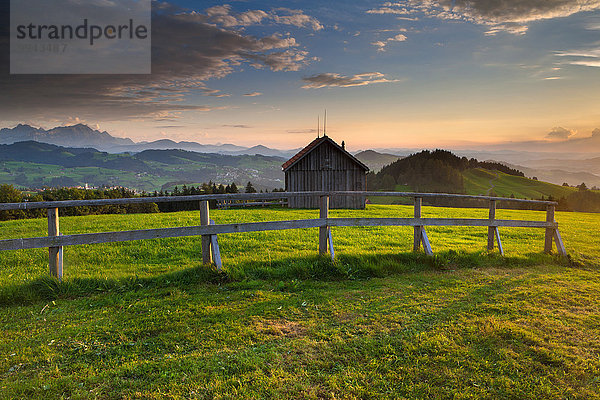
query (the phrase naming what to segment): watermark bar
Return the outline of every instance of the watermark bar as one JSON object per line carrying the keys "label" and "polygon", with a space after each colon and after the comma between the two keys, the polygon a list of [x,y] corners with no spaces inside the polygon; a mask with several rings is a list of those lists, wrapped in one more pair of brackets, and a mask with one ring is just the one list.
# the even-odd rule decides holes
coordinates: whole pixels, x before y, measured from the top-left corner
{"label": "watermark bar", "polygon": [[149,74],[151,70],[151,0],[78,1],[74,0],[10,0],[10,74]]}

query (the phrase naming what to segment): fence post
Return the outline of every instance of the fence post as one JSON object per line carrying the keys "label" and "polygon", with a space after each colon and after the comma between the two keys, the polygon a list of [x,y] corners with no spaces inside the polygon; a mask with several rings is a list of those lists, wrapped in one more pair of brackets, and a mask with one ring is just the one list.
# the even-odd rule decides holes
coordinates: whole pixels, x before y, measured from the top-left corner
{"label": "fence post", "polygon": [[[545,243],[544,250],[547,254],[552,252],[552,245],[555,229],[556,228],[546,228],[545,233]],[[546,222],[555,223],[554,219],[555,207],[554,205],[548,205],[546,215]]]}
{"label": "fence post", "polygon": [[[413,251],[419,251],[422,239],[422,226],[414,226],[414,238]],[[422,198],[420,197],[414,197],[414,218],[421,218],[421,214]]]}
{"label": "fence post", "polygon": [[[216,266],[219,271],[222,270],[222,263],[219,245],[218,242],[218,235],[214,234],[216,235],[210,235],[212,254],[214,262]],[[215,221],[211,219],[210,218],[210,223],[211,225],[215,225]]]}
{"label": "fence post", "polygon": [[[319,254],[324,255],[328,253],[327,245],[330,228],[329,226],[319,227]],[[321,196],[320,199],[320,216],[319,214],[320,219],[328,218],[329,206],[329,196]]]}
{"label": "fence post", "polygon": [[[212,264],[211,246],[211,239],[210,235],[202,235],[202,256],[203,264]],[[209,208],[209,202],[205,200],[200,202],[200,221],[202,226],[210,225]]]}
{"label": "fence post", "polygon": [[489,209],[489,216],[490,224],[488,227],[488,242],[487,247],[488,251],[492,251],[494,249],[495,235],[495,228],[491,226],[491,222],[496,219],[496,201],[494,200],[490,200]]}
{"label": "fence post", "polygon": [[[62,245],[58,247],[49,247],[49,269],[50,275],[59,279],[62,280],[63,274],[63,261],[62,256],[63,250]],[[48,236],[60,236],[59,221],[59,215],[58,208],[52,208],[47,210],[48,218]]]}

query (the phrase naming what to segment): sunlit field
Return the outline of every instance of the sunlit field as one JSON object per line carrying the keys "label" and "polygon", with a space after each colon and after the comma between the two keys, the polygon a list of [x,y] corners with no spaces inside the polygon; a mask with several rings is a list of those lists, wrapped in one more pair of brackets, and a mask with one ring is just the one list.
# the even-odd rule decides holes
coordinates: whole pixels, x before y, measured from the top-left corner
{"label": "sunlit field", "polygon": [[[598,398],[600,377],[600,241],[596,235],[600,214],[555,213],[569,258],[542,254],[544,229],[500,228],[506,257],[486,252],[487,228],[426,228],[435,257],[412,252],[412,228],[332,228],[336,260],[318,256],[318,229],[218,235],[224,271],[201,265],[201,238],[180,238],[66,247],[63,283],[48,278],[47,249],[0,252],[1,398],[418,398]],[[65,217],[60,220],[62,234],[199,225],[198,211],[165,214]],[[318,218],[318,210],[253,209],[245,210],[211,210],[211,217],[218,223]],[[0,222],[1,239],[44,236],[48,227],[45,219]],[[412,207],[368,205],[367,210],[332,210],[329,216],[412,217]],[[423,217],[487,218],[487,210],[423,207]],[[544,212],[499,210],[496,218],[545,220]]]}

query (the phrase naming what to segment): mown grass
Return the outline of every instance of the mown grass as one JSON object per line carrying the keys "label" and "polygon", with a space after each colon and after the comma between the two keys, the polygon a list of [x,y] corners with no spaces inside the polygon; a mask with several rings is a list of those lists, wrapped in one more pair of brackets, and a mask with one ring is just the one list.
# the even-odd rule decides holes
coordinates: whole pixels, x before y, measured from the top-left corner
{"label": "mown grass", "polygon": [[[219,238],[225,270],[221,273],[200,265],[200,239],[186,238],[72,247],[65,249],[65,282],[59,283],[47,277],[47,250],[0,252],[0,327],[0,398],[482,398],[598,398],[600,375],[600,274],[600,246],[595,234],[600,215],[558,212],[556,217],[571,260],[542,254],[543,230],[501,229],[506,257],[486,253],[486,228],[427,228],[436,258],[411,253],[412,233],[411,228],[333,228],[336,262],[317,256],[317,230],[309,230],[223,235]],[[199,224],[197,211],[168,214],[116,215],[60,218],[63,233],[76,233]],[[210,211],[217,223],[318,217],[315,210],[258,209]],[[1,223],[2,238],[44,235],[45,219]],[[369,206],[366,211],[332,210],[332,216],[410,216],[413,209],[402,206]],[[486,217],[487,210],[424,208],[424,216]],[[498,217],[544,220],[544,212],[499,210]]]}

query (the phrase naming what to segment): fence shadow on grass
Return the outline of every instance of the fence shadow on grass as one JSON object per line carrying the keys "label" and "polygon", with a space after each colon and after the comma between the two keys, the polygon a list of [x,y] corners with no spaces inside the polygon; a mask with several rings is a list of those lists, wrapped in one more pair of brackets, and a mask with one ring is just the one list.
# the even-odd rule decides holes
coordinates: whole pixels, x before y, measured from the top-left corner
{"label": "fence shadow on grass", "polygon": [[365,279],[388,276],[396,274],[423,272],[446,272],[458,269],[477,268],[506,268],[525,267],[544,264],[563,265],[572,265],[570,259],[541,253],[531,253],[515,257],[503,257],[495,253],[479,252],[473,253],[449,250],[432,256],[427,256],[422,253],[398,253],[341,255],[333,262],[326,256],[298,257],[288,258],[266,262],[252,261],[219,272],[214,266],[204,266],[179,270],[150,277],[133,276],[119,279],[101,278],[78,278],[68,279],[61,282],[51,276],[43,276],[28,282],[10,285],[0,288],[0,306],[20,305],[63,298],[76,298],[87,297],[102,293],[122,293],[155,288],[174,287],[183,287],[196,284],[219,284],[255,280],[278,281],[301,280],[330,281]]}

